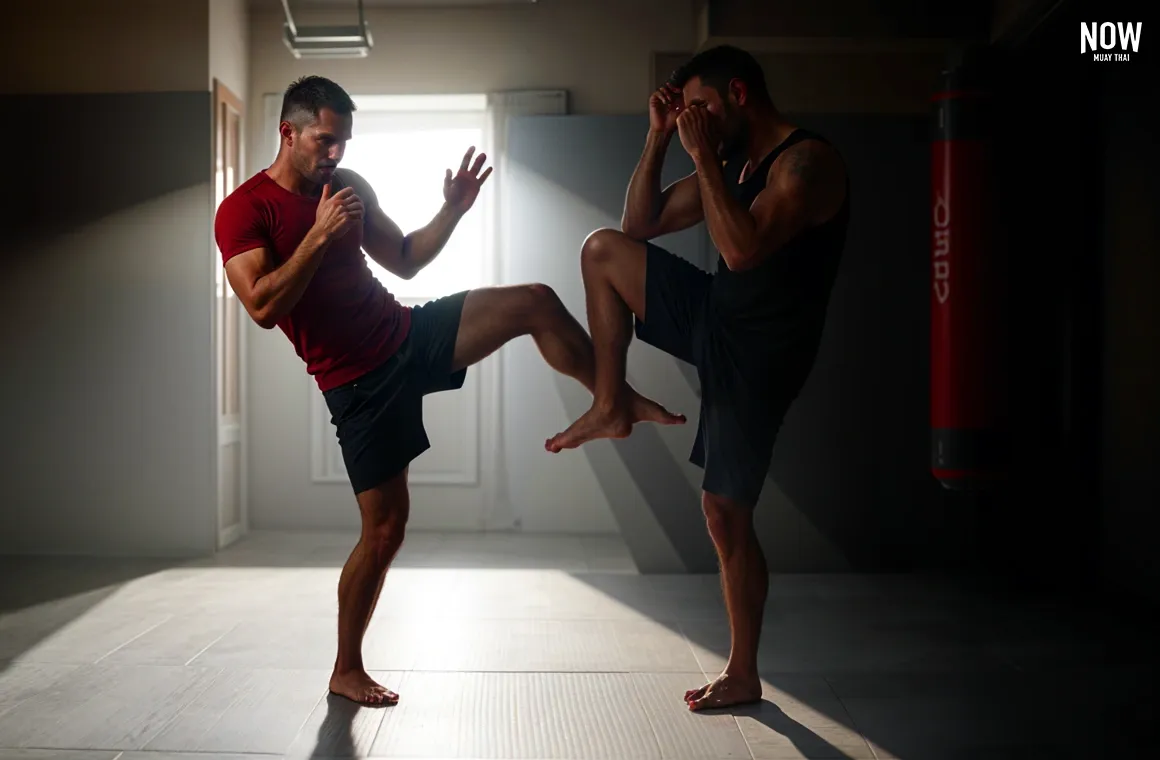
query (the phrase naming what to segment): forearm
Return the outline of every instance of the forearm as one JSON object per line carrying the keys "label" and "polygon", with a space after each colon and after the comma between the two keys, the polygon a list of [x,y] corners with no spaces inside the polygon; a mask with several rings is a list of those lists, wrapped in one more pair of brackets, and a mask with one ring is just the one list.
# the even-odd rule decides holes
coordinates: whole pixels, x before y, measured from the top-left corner
{"label": "forearm", "polygon": [[462,216],[445,203],[431,221],[426,225],[403,237],[401,258],[408,277],[413,276],[429,264],[444,248]]}
{"label": "forearm", "polygon": [[622,231],[633,237],[635,232],[648,229],[660,215],[662,194],[661,181],[661,174],[664,158],[672,135],[650,131],[647,136],[644,150],[633,174],[628,188],[622,218]]}
{"label": "forearm", "polygon": [[707,227],[713,242],[730,270],[736,271],[747,268],[755,258],[757,230],[755,220],[748,210],[734,199],[727,190],[721,164],[711,159],[705,160],[695,160]]}
{"label": "forearm", "polygon": [[253,292],[254,305],[260,317],[259,321],[264,324],[273,325],[291,311],[301,298],[320,264],[330,241],[325,234],[312,229],[306,236],[289,259],[272,271],[259,279],[255,284]]}

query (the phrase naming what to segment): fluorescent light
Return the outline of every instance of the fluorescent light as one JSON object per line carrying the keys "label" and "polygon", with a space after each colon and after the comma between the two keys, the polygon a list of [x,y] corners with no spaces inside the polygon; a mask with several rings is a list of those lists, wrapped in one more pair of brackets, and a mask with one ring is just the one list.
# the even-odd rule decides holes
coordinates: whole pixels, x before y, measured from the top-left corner
{"label": "fluorescent light", "polygon": [[358,0],[359,23],[355,25],[302,27],[295,24],[287,0],[283,0],[286,21],[284,25],[284,42],[292,54],[297,58],[362,58],[367,56],[374,43],[363,12],[362,0]]}

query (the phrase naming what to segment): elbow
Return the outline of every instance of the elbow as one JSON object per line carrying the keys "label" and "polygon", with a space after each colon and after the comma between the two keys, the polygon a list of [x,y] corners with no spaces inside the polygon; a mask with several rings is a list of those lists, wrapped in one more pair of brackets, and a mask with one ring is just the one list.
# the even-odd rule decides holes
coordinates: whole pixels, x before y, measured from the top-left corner
{"label": "elbow", "polygon": [[273,309],[268,306],[263,308],[247,308],[252,319],[258,326],[264,330],[270,330],[277,326],[279,319],[278,315],[274,313]]}
{"label": "elbow", "polygon": [[757,251],[751,249],[747,247],[738,246],[721,249],[721,255],[730,271],[743,271],[752,267],[758,258]]}
{"label": "elbow", "polygon": [[620,227],[622,233],[633,240],[642,241],[647,241],[651,239],[650,230],[646,229],[643,225],[633,223],[626,219],[622,219]]}

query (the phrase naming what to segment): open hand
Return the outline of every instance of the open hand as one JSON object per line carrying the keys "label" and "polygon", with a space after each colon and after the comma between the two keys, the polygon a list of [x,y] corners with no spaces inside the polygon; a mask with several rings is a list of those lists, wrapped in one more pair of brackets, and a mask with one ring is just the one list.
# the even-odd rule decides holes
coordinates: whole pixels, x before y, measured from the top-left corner
{"label": "open hand", "polygon": [[719,142],[717,128],[709,111],[703,106],[692,106],[681,111],[677,118],[677,128],[682,145],[690,156],[695,161],[715,155]]}
{"label": "open hand", "polygon": [[471,208],[479,194],[481,187],[493,170],[490,166],[480,175],[480,171],[486,159],[486,154],[480,153],[469,167],[475,147],[471,146],[466,152],[461,162],[458,173],[453,176],[449,168],[446,173],[444,185],[444,194],[446,202],[454,209],[460,213],[464,213]]}

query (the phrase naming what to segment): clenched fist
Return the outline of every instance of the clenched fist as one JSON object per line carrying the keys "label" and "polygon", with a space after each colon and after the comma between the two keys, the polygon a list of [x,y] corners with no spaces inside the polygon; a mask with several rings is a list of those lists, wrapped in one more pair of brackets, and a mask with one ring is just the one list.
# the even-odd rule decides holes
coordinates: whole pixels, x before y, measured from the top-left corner
{"label": "clenched fist", "polygon": [[332,196],[330,182],[324,186],[316,212],[315,228],[329,240],[334,240],[340,238],[357,225],[362,223],[365,211],[364,204],[351,187],[344,188]]}

